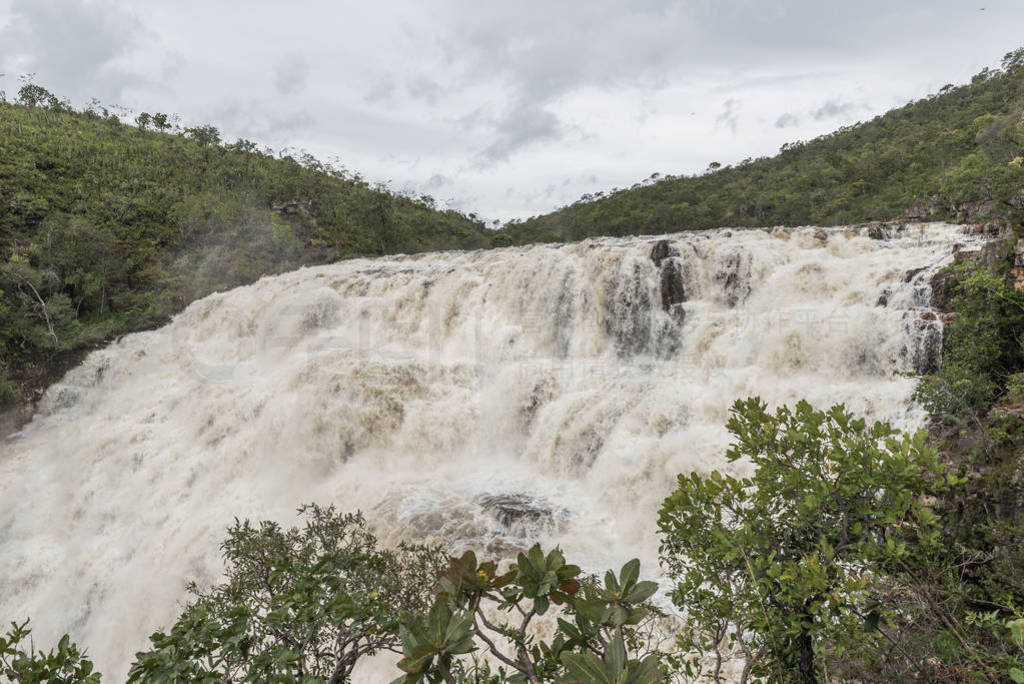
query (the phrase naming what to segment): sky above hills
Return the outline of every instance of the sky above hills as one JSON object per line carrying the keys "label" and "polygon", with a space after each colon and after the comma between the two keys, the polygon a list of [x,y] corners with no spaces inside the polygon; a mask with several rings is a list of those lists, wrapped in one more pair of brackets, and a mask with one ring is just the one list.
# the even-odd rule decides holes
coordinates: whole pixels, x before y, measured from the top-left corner
{"label": "sky above hills", "polygon": [[815,0],[635,0],[631,2],[527,0],[511,3],[483,3],[460,0],[355,2],[183,0],[0,0],[0,89],[13,99],[22,74],[80,106],[93,97],[138,111],[180,113],[183,125],[213,124],[229,139],[246,138],[276,149],[305,150],[407,193],[432,195],[441,204],[501,220],[544,213],[589,193],[627,187],[653,174],[698,174],[712,162],[728,163],[775,153],[781,144],[820,135],[961,82],[1024,43],[1024,4],[1019,0],[863,0],[857,3]]}

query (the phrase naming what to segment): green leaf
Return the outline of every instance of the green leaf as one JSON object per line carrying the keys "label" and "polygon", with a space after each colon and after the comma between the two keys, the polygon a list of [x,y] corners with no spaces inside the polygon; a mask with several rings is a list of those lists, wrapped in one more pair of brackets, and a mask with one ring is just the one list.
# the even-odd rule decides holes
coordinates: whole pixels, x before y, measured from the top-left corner
{"label": "green leaf", "polygon": [[588,684],[618,684],[609,677],[601,660],[595,655],[591,653],[576,654],[567,652],[561,655],[560,659],[566,670],[566,680],[584,682]]}
{"label": "green leaf", "polygon": [[658,589],[658,584],[652,581],[642,581],[637,584],[625,599],[631,603],[640,603],[648,599],[656,593]]}
{"label": "green leaf", "polygon": [[879,621],[881,617],[879,611],[872,611],[865,617],[864,626],[865,631],[870,632],[878,629]]}
{"label": "green leaf", "polygon": [[534,607],[538,615],[543,615],[548,609],[550,605],[549,600],[547,596],[539,596],[534,599]]}
{"label": "green leaf", "polygon": [[625,648],[622,637],[621,630],[617,630],[615,637],[611,640],[606,649],[604,658],[605,668],[609,675],[616,679],[624,672],[626,666],[627,658]]}
{"label": "green leaf", "polygon": [[620,586],[622,595],[628,593],[639,578],[640,560],[635,558],[627,562],[622,568],[620,574]]}

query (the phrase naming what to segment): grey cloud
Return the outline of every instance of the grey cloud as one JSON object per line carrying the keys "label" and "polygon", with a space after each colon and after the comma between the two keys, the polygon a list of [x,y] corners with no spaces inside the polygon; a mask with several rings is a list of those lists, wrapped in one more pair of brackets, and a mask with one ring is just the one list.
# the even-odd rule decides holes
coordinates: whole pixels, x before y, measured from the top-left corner
{"label": "grey cloud", "polygon": [[264,100],[254,98],[248,100],[231,102],[213,111],[211,117],[221,129],[225,138],[238,137],[260,141],[285,138],[314,126],[315,119],[308,111],[288,112],[272,112]]}
{"label": "grey cloud", "polygon": [[716,122],[725,124],[735,135],[738,127],[738,110],[741,103],[734,98],[730,98],[723,103],[723,111],[716,116]]}
{"label": "grey cloud", "polygon": [[390,75],[386,75],[378,80],[370,89],[364,98],[365,102],[375,104],[392,102],[397,87],[395,81]]}
{"label": "grey cloud", "polygon": [[776,128],[787,128],[800,126],[800,117],[795,114],[787,112],[778,118],[774,124]]}
{"label": "grey cloud", "polygon": [[309,74],[309,66],[304,57],[298,53],[293,53],[286,56],[274,66],[274,85],[276,93],[283,96],[295,95],[305,89]]}
{"label": "grey cloud", "polygon": [[132,13],[105,2],[71,3],[55,0],[14,0],[10,7],[10,22],[0,30],[0,70],[22,70],[34,73],[39,83],[61,95],[82,101],[92,95],[106,100],[119,99],[125,88],[146,83],[145,79],[119,67],[114,63],[142,41],[154,37]]}
{"label": "grey cloud", "polygon": [[406,86],[410,95],[415,99],[424,101],[431,105],[436,104],[440,99],[443,94],[444,90],[440,84],[425,74],[420,74],[415,77],[408,80]]}
{"label": "grey cloud", "polygon": [[857,112],[869,109],[865,105],[851,102],[845,102],[838,98],[826,101],[822,106],[811,112],[811,116],[818,121],[831,118],[849,117]]}
{"label": "grey cloud", "polygon": [[541,108],[525,104],[511,109],[497,124],[494,141],[481,151],[477,156],[477,165],[484,167],[505,161],[516,151],[534,143],[561,139],[567,131],[566,127],[554,113]]}
{"label": "grey cloud", "polygon": [[466,0],[456,0],[457,11],[448,29],[450,34],[440,41],[450,71],[459,75],[454,82],[457,88],[467,89],[485,84],[504,89],[508,114],[489,120],[471,112],[463,118],[482,128],[482,134],[493,138],[478,156],[478,163],[489,164],[505,160],[531,142],[563,138],[567,128],[551,111],[562,98],[586,87],[624,86],[630,88],[659,88],[671,81],[667,75],[678,70],[687,47],[687,19],[677,3],[648,1],[641,6],[624,7],[611,0],[598,0],[585,6],[529,0],[520,4],[490,4],[486,13]]}
{"label": "grey cloud", "polygon": [[440,174],[434,174],[422,185],[423,189],[433,191],[443,187],[452,185],[453,181],[450,177]]}

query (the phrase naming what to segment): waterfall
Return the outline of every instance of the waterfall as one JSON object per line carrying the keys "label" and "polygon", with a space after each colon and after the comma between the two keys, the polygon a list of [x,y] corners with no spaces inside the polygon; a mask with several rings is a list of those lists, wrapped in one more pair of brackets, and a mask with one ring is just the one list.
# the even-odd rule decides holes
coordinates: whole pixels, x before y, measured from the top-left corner
{"label": "waterfall", "polygon": [[132,334],[94,353],[46,393],[32,422],[0,446],[0,619],[32,618],[40,645],[68,630],[115,682],[154,629],[169,627],[183,605],[185,581],[214,582],[222,570],[218,545],[235,516],[295,522],[298,505],[314,501],[365,512],[383,541],[441,541],[500,557],[537,541],[562,547],[570,560],[596,571],[639,555],[647,573],[657,573],[656,510],[680,473],[744,469],[725,460],[727,410],[734,399],[757,394],[774,406],[805,398],[820,408],[842,401],[853,411],[909,428],[920,427],[925,415],[911,400],[914,373],[937,363],[942,325],[929,311],[931,275],[951,258],[954,243],[974,240],[950,224],[914,224],[877,240],[854,229],[724,230],[350,261],[291,272],[197,301],[159,330]]}

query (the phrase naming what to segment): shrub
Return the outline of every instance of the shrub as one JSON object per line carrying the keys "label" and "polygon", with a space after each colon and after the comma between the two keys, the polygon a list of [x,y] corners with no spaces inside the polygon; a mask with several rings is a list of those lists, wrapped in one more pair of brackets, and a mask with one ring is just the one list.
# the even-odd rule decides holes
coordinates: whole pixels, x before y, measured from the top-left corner
{"label": "shrub", "polygon": [[265,521],[257,525],[236,521],[222,547],[227,565],[227,580],[205,591],[192,584],[189,589],[197,599],[186,609],[168,633],[158,632],[151,636],[152,650],[138,653],[129,675],[130,682],[167,681],[287,681],[311,679],[334,682],[346,682],[359,658],[381,651],[401,652],[399,617],[405,611],[425,611],[431,599],[430,586],[443,558],[437,548],[404,545],[394,551],[379,549],[361,514],[337,514],[333,508],[310,505],[299,510],[307,516],[304,528],[281,529],[276,523]]}
{"label": "shrub", "polygon": [[735,402],[727,425],[735,440],[727,452],[728,461],[748,460],[755,470],[750,478],[739,478],[714,471],[707,477],[680,475],[677,490],[666,499],[659,515],[663,562],[677,583],[672,598],[687,614],[691,629],[680,638],[683,648],[718,653],[731,647],[744,652],[750,674],[780,680],[817,681],[825,666],[847,651],[873,647],[886,639],[887,611],[875,592],[877,578],[912,554],[935,545],[938,533],[937,516],[929,509],[927,495],[945,484],[935,450],[925,446],[925,434],[905,435],[886,424],[853,418],[841,405],[819,412],[805,402],[770,413],[758,398]]}

